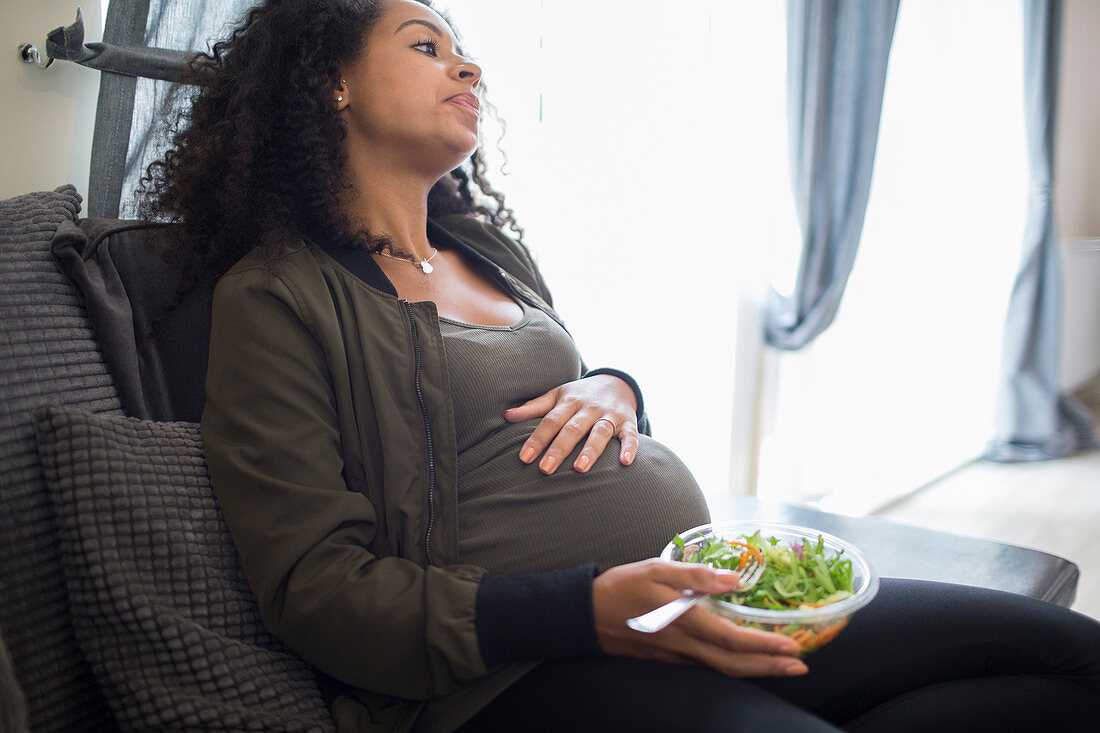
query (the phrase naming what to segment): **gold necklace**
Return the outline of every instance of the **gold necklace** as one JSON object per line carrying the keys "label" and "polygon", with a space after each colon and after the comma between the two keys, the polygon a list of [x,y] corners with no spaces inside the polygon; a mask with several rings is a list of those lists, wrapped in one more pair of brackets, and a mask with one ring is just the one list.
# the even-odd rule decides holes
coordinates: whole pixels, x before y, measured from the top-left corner
{"label": "gold necklace", "polygon": [[404,258],[397,258],[392,254],[387,254],[380,250],[374,254],[380,254],[386,258],[400,262],[407,262],[411,265],[418,266],[426,275],[435,269],[429,264],[434,256],[438,255],[440,251],[433,247],[431,255],[427,260],[417,260],[413,255],[404,256]]}
{"label": "gold necklace", "polygon": [[375,252],[377,254],[392,259],[409,263],[415,266],[419,266],[425,274],[430,274],[435,268],[429,263],[438,253],[438,249],[433,247],[433,254],[426,259],[418,259],[413,256],[400,257],[392,255],[382,251]]}

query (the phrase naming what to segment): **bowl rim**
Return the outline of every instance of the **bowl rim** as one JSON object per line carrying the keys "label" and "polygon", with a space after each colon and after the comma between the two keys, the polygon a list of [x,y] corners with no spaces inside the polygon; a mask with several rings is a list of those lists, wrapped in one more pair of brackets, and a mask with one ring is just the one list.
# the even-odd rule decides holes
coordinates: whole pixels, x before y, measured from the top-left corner
{"label": "bowl rim", "polygon": [[[763,535],[769,530],[809,536],[815,539],[820,535],[827,546],[831,544],[840,548],[866,580],[850,597],[820,608],[780,610],[756,608],[719,600],[708,595],[706,602],[713,607],[733,613],[742,619],[764,623],[811,623],[834,620],[838,617],[849,615],[869,603],[878,593],[879,579],[866,557],[855,545],[833,534],[801,525],[751,520],[729,520],[718,522],[709,522],[681,532],[676,535],[688,543],[712,535],[727,534],[729,530],[748,528],[759,529]],[[676,562],[671,555],[678,548],[671,540],[661,552],[660,559]]]}

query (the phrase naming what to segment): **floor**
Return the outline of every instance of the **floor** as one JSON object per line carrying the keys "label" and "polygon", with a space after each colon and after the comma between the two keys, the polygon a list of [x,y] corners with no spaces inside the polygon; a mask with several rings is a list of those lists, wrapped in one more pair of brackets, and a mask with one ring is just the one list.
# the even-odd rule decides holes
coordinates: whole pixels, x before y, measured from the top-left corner
{"label": "floor", "polygon": [[[875,516],[903,523],[1010,543],[1042,550],[1070,559],[1080,567],[1081,576],[1073,609],[1100,620],[1100,450],[1061,459],[1028,464],[999,464],[981,461],[969,465],[885,509],[875,512]],[[1100,433],[1100,378],[1074,395],[1093,411]]]}

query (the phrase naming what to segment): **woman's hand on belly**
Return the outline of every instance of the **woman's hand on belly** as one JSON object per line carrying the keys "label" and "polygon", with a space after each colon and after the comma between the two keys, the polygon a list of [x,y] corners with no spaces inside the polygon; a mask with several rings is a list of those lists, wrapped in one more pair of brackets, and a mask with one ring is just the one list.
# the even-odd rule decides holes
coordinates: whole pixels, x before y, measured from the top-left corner
{"label": "woman's hand on belly", "polygon": [[800,651],[797,643],[782,635],[741,627],[698,606],[693,607],[664,629],[652,634],[632,630],[626,624],[627,619],[649,611],[678,597],[681,591],[689,589],[709,593],[726,593],[738,583],[736,575],[724,575],[704,566],[653,560],[612,567],[593,580],[593,598],[597,636],[602,649],[609,654],[676,663],[704,665],[732,677],[805,675],[807,667],[793,655]]}
{"label": "woman's hand on belly", "polygon": [[587,440],[573,465],[573,469],[583,473],[593,465],[614,436],[620,439],[619,461],[624,465],[630,465],[637,453],[638,441],[636,399],[630,387],[618,377],[601,374],[567,383],[521,405],[504,411],[505,419],[513,423],[543,417],[539,424],[521,448],[519,456],[524,463],[531,463],[546,450],[538,468],[545,474],[552,474],[586,434]]}

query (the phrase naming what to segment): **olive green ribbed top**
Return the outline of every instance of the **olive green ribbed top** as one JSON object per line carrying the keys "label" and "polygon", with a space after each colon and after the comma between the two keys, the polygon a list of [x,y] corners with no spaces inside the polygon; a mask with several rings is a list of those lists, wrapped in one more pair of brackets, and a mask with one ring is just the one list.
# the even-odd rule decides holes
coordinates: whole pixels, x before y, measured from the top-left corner
{"label": "olive green ribbed top", "polygon": [[502,412],[581,376],[581,360],[570,334],[542,311],[520,301],[523,317],[512,326],[482,326],[440,318],[450,378],[459,454],[459,560],[499,573],[535,572],[595,562],[602,568],[657,555],[674,534],[710,520],[702,493],[686,466],[668,448],[647,436],[640,436],[636,460],[628,467],[618,461],[619,441],[615,438],[585,475],[572,470],[583,440],[552,476],[542,475],[536,464],[526,465],[518,459],[519,450],[539,422],[507,423]]}

